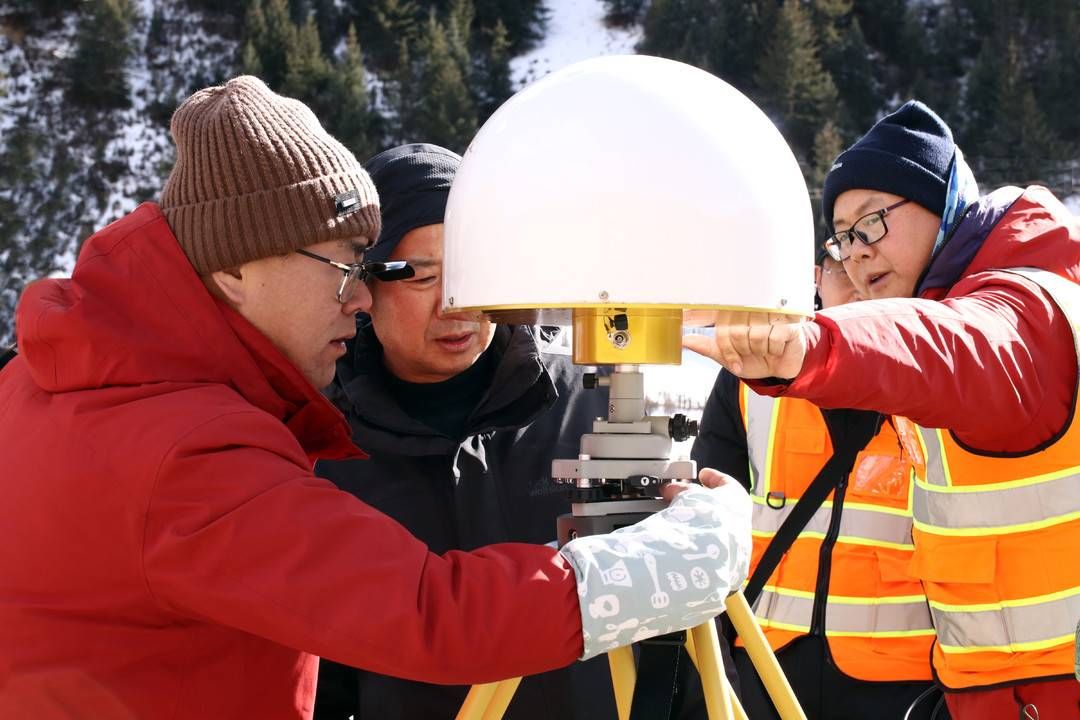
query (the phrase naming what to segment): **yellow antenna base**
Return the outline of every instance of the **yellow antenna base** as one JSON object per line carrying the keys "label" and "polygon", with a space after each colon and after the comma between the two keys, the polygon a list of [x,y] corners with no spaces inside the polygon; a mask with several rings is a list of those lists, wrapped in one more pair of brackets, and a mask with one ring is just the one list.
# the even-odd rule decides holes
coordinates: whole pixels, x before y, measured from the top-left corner
{"label": "yellow antenna base", "polygon": [[627,307],[593,307],[573,309],[573,361],[578,364],[591,365],[622,364],[681,364],[681,332],[683,317],[682,308]]}

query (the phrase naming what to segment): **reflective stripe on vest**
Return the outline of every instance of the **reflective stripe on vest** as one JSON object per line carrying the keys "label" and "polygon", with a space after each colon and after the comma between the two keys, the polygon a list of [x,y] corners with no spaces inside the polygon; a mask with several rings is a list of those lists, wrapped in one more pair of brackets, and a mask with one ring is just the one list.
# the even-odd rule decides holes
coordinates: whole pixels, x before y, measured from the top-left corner
{"label": "reflective stripe on vest", "polygon": [[[976,605],[948,605],[932,601],[931,610],[937,624],[939,644],[947,652],[964,653],[989,651],[1006,652],[1018,652],[1043,649],[1073,640],[1072,627],[1080,616],[1080,587],[1068,593],[1005,603],[982,609]],[[1016,639],[1016,628],[1026,628],[1032,639],[1025,641]],[[978,638],[979,645],[971,645],[971,638]],[[1063,627],[1069,628],[1068,632],[1060,633]]]}
{"label": "reflective stripe on vest", "polygon": [[752,478],[752,494],[755,499],[764,498],[769,492],[772,450],[775,446],[774,442],[777,418],[776,407],[777,399],[752,393],[745,384],[740,383],[740,389],[745,407],[744,421],[746,426],[748,451]]}
{"label": "reflective stripe on vest", "polygon": [[[852,503],[845,503],[841,516],[838,540],[851,543],[908,549],[913,547],[911,536],[912,518],[905,513],[892,513],[890,508],[885,508],[885,512]],[[755,496],[753,510],[753,531],[760,535],[774,535],[796,506],[794,501],[778,509],[768,506],[766,499]],[[812,517],[800,535],[823,538],[829,526],[833,503],[827,500]]]}
{"label": "reflective stripe on vest", "polygon": [[928,460],[926,481],[916,480],[913,511],[918,529],[939,534],[975,535],[1019,532],[1047,527],[1080,518],[1080,465],[1044,475],[991,486],[951,486],[951,475],[946,462],[930,460],[941,455],[942,431],[920,428]]}
{"label": "reflective stripe on vest", "polygon": [[[840,637],[905,637],[934,635],[929,610],[924,596],[920,595],[878,598],[858,598],[830,595],[826,607],[826,635]],[[755,608],[763,626],[806,633],[809,632],[814,601],[813,594],[766,585]]]}
{"label": "reflective stripe on vest", "polygon": [[[1049,565],[1039,574],[1040,584],[1029,596],[1017,596],[1016,582],[1008,582],[1026,570],[1016,564],[1040,563],[1040,547],[1064,556],[1080,535],[1080,429],[1074,416],[1054,444],[1022,457],[995,458],[968,452],[942,430],[919,428],[925,451],[926,477],[916,479],[913,508],[917,548],[932,547],[935,554],[959,556],[961,552],[986,552],[993,576],[982,582],[937,567],[933,557],[923,557],[924,566],[935,568],[924,577],[941,653],[955,657],[979,653],[1003,653],[1000,663],[982,656],[966,664],[956,660],[936,668],[943,683],[950,687],[970,686],[972,674],[988,673],[986,684],[1030,677],[1024,673],[1025,660],[1007,654],[1053,650],[1071,658],[1070,646],[1080,611],[1080,586],[1076,586],[1073,570]],[[1071,323],[1080,364],[1080,286],[1049,271],[1021,268],[1006,271],[1028,278],[1046,291]],[[1010,543],[1008,553],[997,550],[1001,543]]]}
{"label": "reflective stripe on vest", "polygon": [[[739,391],[744,392],[749,457],[751,466],[753,511],[752,527],[755,535],[774,535],[793,510],[797,502],[796,498],[785,499],[785,504],[779,508],[769,505],[772,467],[771,458],[774,451],[779,400],[750,392],[744,384]],[[909,499],[908,510],[850,502],[844,504],[837,541],[859,544],[906,549],[913,548],[911,536],[912,523]],[[833,502],[827,499],[810,519],[800,536],[823,538],[830,524]]]}

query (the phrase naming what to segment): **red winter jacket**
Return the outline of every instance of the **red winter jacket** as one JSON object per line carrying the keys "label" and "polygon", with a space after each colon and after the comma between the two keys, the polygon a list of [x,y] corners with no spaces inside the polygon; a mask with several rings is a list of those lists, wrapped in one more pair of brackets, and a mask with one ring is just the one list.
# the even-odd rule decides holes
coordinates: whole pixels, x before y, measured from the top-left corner
{"label": "red winter jacket", "polygon": [[358,456],[344,419],[252,325],[209,295],[185,258],[158,207],[148,203],[93,236],[83,248],[71,280],[43,280],[28,287],[17,310],[20,354],[0,376],[0,718],[307,718],[312,711],[318,655],[387,675],[434,682],[471,683],[533,673],[569,664],[583,652],[574,573],[557,552],[544,546],[508,545],[436,556],[393,521],[311,473],[314,458]]}
{"label": "red winter jacket", "polygon": [[1077,353],[1068,320],[1045,292],[1028,279],[996,270],[1026,266],[1049,270],[1080,284],[1080,222],[1044,188],[1032,187],[1022,191],[1006,187],[983,199],[971,209],[932,264],[922,284],[919,299],[868,300],[820,311],[809,326],[808,349],[801,373],[787,386],[750,383],[760,394],[800,396],[821,406],[869,409],[909,418],[925,427],[950,428],[959,440],[980,451],[1027,452],[1056,435],[1071,417],[1077,380]]}

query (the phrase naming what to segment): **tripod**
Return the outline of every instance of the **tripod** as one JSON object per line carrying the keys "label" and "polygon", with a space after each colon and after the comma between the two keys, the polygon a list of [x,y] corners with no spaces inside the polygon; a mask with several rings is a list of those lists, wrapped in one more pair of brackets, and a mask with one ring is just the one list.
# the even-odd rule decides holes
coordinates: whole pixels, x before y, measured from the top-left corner
{"label": "tripod", "polygon": [[[697,473],[696,463],[688,459],[670,460],[672,441],[683,441],[697,434],[697,424],[680,415],[645,417],[644,378],[636,365],[618,365],[610,376],[584,375],[585,388],[609,387],[608,419],[596,418],[592,433],[583,435],[577,460],[556,459],[552,464],[552,475],[557,480],[571,485],[572,512],[557,519],[558,542],[560,547],[576,537],[607,533],[634,523],[665,507],[659,498],[660,484],[672,480],[695,480]],[[803,713],[741,590],[726,598],[725,609],[783,720],[806,720]],[[747,718],[725,677],[715,622],[710,620],[686,632],[685,647],[700,676],[709,720]],[[522,679],[515,678],[472,687],[456,720],[500,720]],[[626,645],[607,653],[619,720],[629,720],[638,676],[632,649]]]}

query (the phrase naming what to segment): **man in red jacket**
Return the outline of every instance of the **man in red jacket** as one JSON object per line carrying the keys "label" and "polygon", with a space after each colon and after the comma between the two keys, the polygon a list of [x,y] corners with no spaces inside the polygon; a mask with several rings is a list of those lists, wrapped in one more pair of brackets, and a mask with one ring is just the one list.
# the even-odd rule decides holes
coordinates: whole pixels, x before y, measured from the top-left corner
{"label": "man in red jacket", "polygon": [[905,416],[918,423],[927,467],[916,480],[913,503],[915,552],[909,572],[923,581],[937,636],[931,661],[954,719],[1075,718],[1080,707],[1080,687],[1073,677],[1073,633],[1080,614],[1080,465],[1080,424],[1076,419],[1080,309],[1080,224],[1044,187],[1004,188],[978,199],[948,127],[922,103],[910,102],[882,120],[836,160],[825,182],[822,210],[833,233],[824,246],[842,263],[866,301],[820,312],[811,322],[791,323],[758,314],[718,316],[715,343],[694,335],[687,345],[716,359],[762,394],[806,398],[823,407],[854,407]]}
{"label": "man in red jacket", "polygon": [[[172,117],[178,159],[157,206],[148,202],[87,240],[70,279],[40,281],[27,288],[16,313],[20,353],[0,374],[0,718],[57,718],[311,718],[319,656],[389,675],[440,683],[476,683],[548,670],[635,640],[698,624],[722,610],[710,593],[742,583],[749,546],[749,500],[737,485],[683,488],[669,508],[617,533],[578,539],[561,549],[512,543],[437,556],[392,520],[312,474],[313,459],[360,457],[343,416],[316,390],[330,382],[359,312],[370,304],[365,275],[391,280],[402,270],[361,259],[380,225],[376,193],[361,167],[300,102],[277,96],[255,78],[245,77],[193,94]],[[648,609],[651,570],[689,572],[677,547],[720,546],[720,557],[709,556],[710,589],[689,588],[661,609]],[[722,484],[719,474],[706,474],[707,485]]]}

